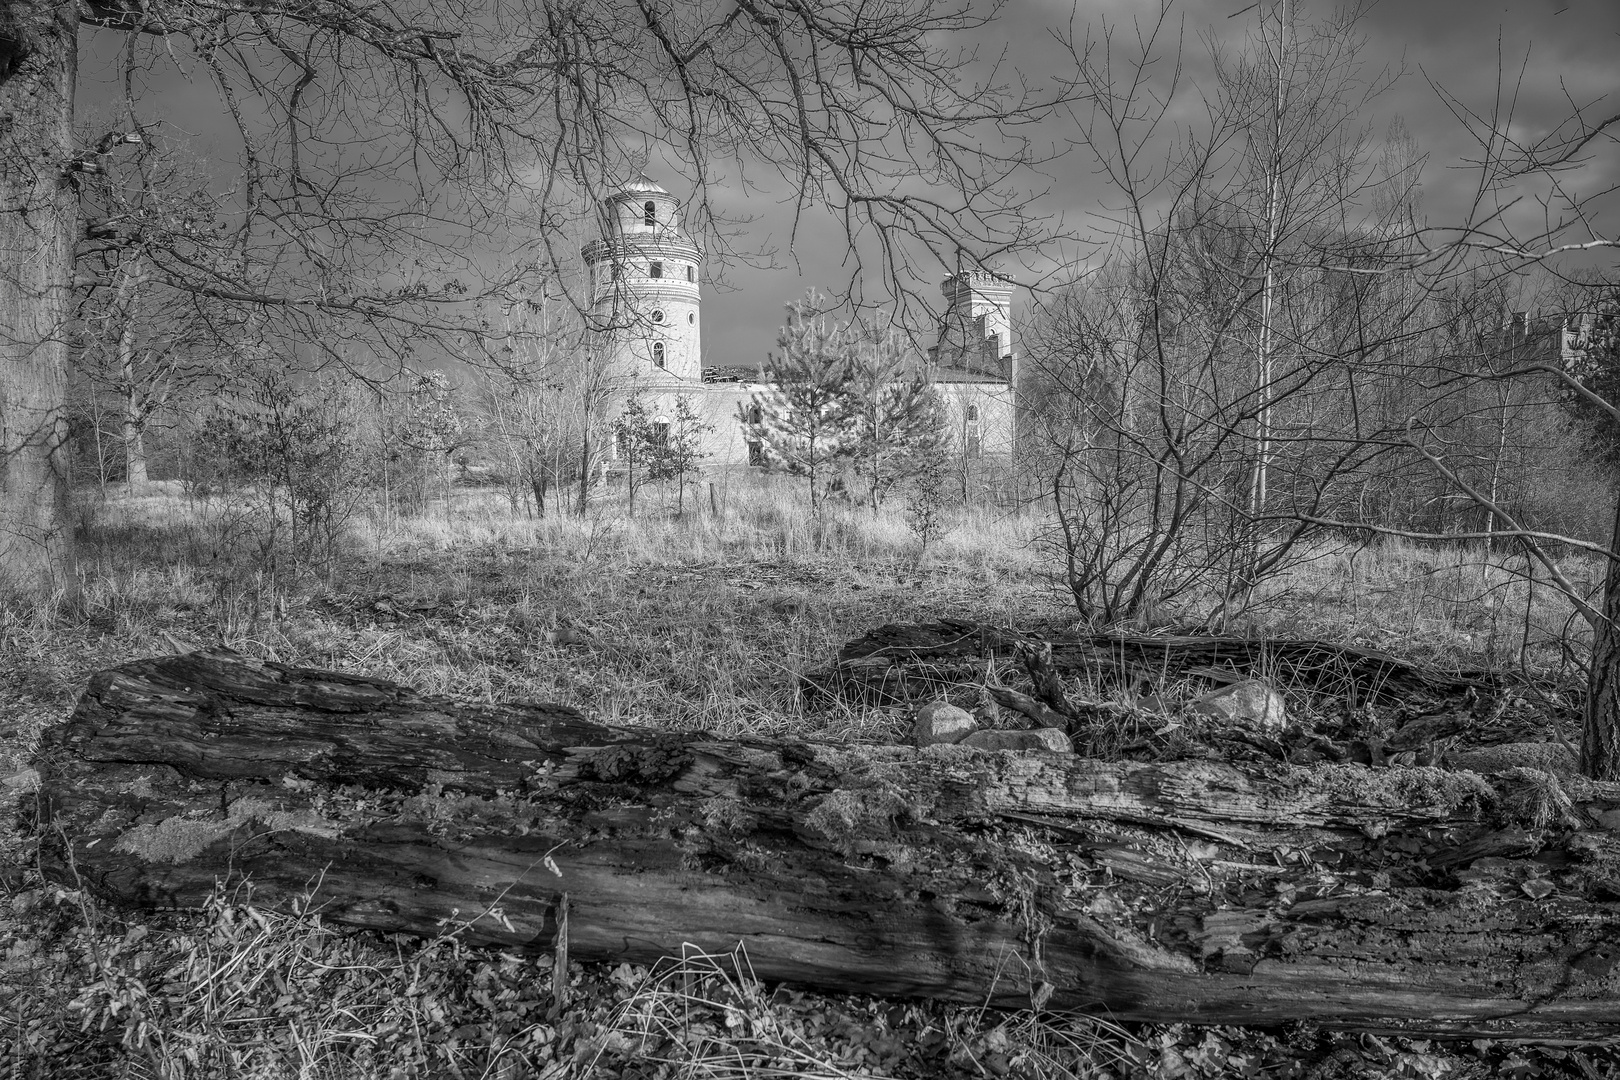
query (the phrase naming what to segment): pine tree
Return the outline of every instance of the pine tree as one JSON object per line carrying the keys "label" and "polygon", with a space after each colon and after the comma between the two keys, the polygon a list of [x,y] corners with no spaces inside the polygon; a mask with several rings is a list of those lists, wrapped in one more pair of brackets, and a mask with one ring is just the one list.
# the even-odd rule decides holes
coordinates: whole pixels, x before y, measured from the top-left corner
{"label": "pine tree", "polygon": [[696,472],[705,453],[702,448],[704,436],[714,430],[714,425],[708,422],[695,410],[689,397],[681,394],[675,400],[673,421],[661,433],[654,431],[655,441],[647,460],[647,478],[656,481],[674,479],[677,484],[677,515],[684,514],[684,491],[690,475]]}
{"label": "pine tree", "polygon": [[803,299],[788,304],[788,322],[781,330],[766,372],[768,388],[751,395],[750,407],[740,407],[739,416],[747,438],[760,444],[768,467],[780,469],[807,479],[813,511],[819,509],[828,485],[859,447],[859,425],[849,387],[855,379],[851,329],[824,314],[824,299],[812,291]]}
{"label": "pine tree", "polygon": [[625,464],[628,490],[628,513],[633,518],[635,496],[638,487],[649,479],[649,464],[656,452],[659,432],[655,423],[639,395],[633,394],[626,401],[622,412],[613,421],[612,428],[620,460]]}
{"label": "pine tree", "polygon": [[909,365],[899,341],[895,337],[870,334],[855,346],[852,380],[846,385],[858,439],[852,460],[873,514],[896,483],[919,472],[926,464],[937,465],[944,454],[945,434],[944,408],[938,394],[914,365]]}

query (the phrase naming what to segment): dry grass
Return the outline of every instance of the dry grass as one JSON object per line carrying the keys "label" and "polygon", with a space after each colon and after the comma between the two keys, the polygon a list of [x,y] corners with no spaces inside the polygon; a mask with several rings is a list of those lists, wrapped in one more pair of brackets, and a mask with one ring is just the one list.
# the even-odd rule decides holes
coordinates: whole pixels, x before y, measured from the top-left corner
{"label": "dry grass", "polygon": [[[894,741],[905,720],[894,712],[805,700],[794,677],[875,624],[950,616],[1012,625],[1069,614],[1030,541],[1037,527],[1029,517],[982,507],[956,513],[924,558],[900,514],[837,506],[817,518],[794,491],[738,477],[683,517],[603,505],[584,518],[515,516],[499,492],[462,493],[447,523],[441,506],[420,519],[357,522],[346,555],[319,567],[257,543],[251,524],[224,504],[189,500],[173,489],[86,506],[83,607],[69,618],[14,599],[0,602],[0,778],[21,767],[40,728],[64,716],[90,673],[138,657],[216,643],[270,659],[390,677],[436,694],[570,702],[604,721],[750,735]],[[280,917],[226,896],[201,920],[120,922],[26,869],[26,842],[7,828],[0,837],[10,914],[0,914],[0,1040],[11,1075],[242,1076],[246,1077],[567,1076],[723,1077],[928,1075],[1070,1077],[1141,1075],[1112,1054],[1122,1037],[1088,1021],[768,993],[747,975],[744,958],[691,957],[655,971],[571,972],[580,1006],[562,1017],[543,1015],[551,975],[542,962],[462,950],[453,932],[426,945],[337,932],[309,913]],[[1240,632],[1329,638],[1461,666],[1521,663],[1541,671],[1568,667],[1580,648],[1567,601],[1525,579],[1522,560],[1387,543],[1360,551],[1322,549],[1316,558],[1268,586]],[[1593,583],[1596,569],[1571,561],[1569,576]],[[645,1051],[642,1071],[628,1071],[632,1046]],[[929,1046],[926,1069],[907,1047]]]}
{"label": "dry grass", "polygon": [[1126,1063],[1121,1047],[1133,1040],[1120,1026],[1095,1017],[1053,1017],[1031,1012],[1003,1015],[980,1009],[953,1009],[852,998],[831,1009],[826,999],[763,986],[752,974],[743,949],[718,957],[687,945],[681,954],[648,970],[621,966],[619,973],[631,991],[609,1019],[611,1032],[595,1065],[610,1054],[663,1067],[670,1078],[684,1080],[883,1080],[898,1075],[947,1076],[1015,1075],[1033,1080],[1059,1080],[1093,1076]]}
{"label": "dry grass", "polygon": [[[1324,547],[1290,574],[1266,584],[1245,629],[1260,636],[1309,637],[1386,649],[1406,659],[1460,667],[1524,667],[1537,671],[1568,671],[1590,643],[1590,630],[1577,615],[1573,604],[1549,582],[1547,572],[1521,555],[1486,551],[1475,545],[1422,545],[1391,539],[1369,547]],[[1564,576],[1591,598],[1602,583],[1601,571],[1594,559],[1574,555],[1560,564]]]}

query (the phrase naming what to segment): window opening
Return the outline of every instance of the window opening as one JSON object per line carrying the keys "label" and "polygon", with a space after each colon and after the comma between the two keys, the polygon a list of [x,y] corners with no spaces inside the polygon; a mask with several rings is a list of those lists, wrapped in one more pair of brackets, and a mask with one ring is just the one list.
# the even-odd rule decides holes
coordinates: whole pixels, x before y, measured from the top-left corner
{"label": "window opening", "polygon": [[663,263],[660,261],[653,261],[649,263],[649,278],[660,279],[663,275]]}
{"label": "window opening", "polygon": [[667,449],[669,442],[670,423],[666,420],[658,419],[652,424],[652,444],[655,449],[660,450]]}
{"label": "window opening", "polygon": [[695,313],[688,313],[688,320],[689,324],[695,324]]}
{"label": "window opening", "polygon": [[654,364],[662,369],[665,365],[665,347],[663,342],[655,342],[652,348],[652,356]]}
{"label": "window opening", "polygon": [[622,272],[622,268],[621,264],[615,262],[611,267],[611,278],[614,282],[620,280]]}
{"label": "window opening", "polygon": [[695,274],[695,267],[689,266],[686,269],[686,273],[687,281],[690,282],[695,283],[696,279]]}
{"label": "window opening", "polygon": [[757,405],[752,405],[748,411],[748,422],[752,424],[758,424],[762,423],[763,415],[761,407]]}
{"label": "window opening", "polygon": [[644,203],[644,225],[653,227],[656,223],[656,204],[652,201],[648,201]]}
{"label": "window opening", "polygon": [[651,314],[651,322],[655,324],[662,324],[665,320],[665,314],[663,310],[659,309],[655,309]]}
{"label": "window opening", "polygon": [[969,423],[976,423],[979,419],[979,410],[977,404],[969,404],[966,408],[966,418]]}
{"label": "window opening", "polygon": [[748,460],[747,464],[750,466],[763,466],[765,463],[765,457],[763,451],[763,444],[758,441],[750,440],[746,443],[748,451]]}

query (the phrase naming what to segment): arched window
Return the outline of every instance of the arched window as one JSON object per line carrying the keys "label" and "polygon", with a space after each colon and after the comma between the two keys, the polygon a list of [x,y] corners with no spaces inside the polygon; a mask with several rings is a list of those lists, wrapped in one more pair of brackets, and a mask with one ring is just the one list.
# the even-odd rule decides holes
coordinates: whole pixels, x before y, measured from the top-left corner
{"label": "arched window", "polygon": [[761,407],[757,405],[752,405],[748,411],[748,422],[755,425],[762,423],[763,415]]}
{"label": "arched window", "polygon": [[652,427],[652,442],[655,449],[663,450],[668,448],[671,423],[665,418],[659,417],[654,419]]}
{"label": "arched window", "polygon": [[665,346],[663,342],[655,342],[652,347],[652,356],[653,362],[657,367],[661,368],[665,367],[666,358],[665,355]]}
{"label": "arched window", "polygon": [[689,265],[686,269],[686,277],[688,282],[695,283],[696,279],[695,271],[695,267]]}
{"label": "arched window", "polygon": [[650,278],[659,279],[663,277],[663,263],[660,261],[653,261],[649,263],[649,269],[648,273]]}
{"label": "arched window", "polygon": [[643,208],[644,214],[644,224],[649,227],[656,225],[656,204],[652,201],[646,201]]}
{"label": "arched window", "polygon": [[660,309],[656,309],[651,312],[650,318],[652,323],[657,324],[663,324],[665,320],[665,312]]}
{"label": "arched window", "polygon": [[976,423],[979,419],[979,407],[975,404],[969,404],[966,408],[966,420],[970,423]]}

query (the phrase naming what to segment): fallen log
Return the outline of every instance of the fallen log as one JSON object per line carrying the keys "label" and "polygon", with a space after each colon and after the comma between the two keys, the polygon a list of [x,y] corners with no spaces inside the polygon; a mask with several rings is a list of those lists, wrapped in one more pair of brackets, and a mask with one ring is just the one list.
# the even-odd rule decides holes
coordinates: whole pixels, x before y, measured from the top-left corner
{"label": "fallen log", "polygon": [[688,942],[717,953],[742,945],[760,978],[829,990],[1106,1011],[1125,1019],[1261,1024],[1295,1020],[1442,1035],[1606,1040],[1620,1035],[1620,836],[1573,825],[1620,818],[1620,786],[1565,781],[1528,769],[1489,778],[1428,768],[1108,762],[1058,755],[738,740],[597,726],[565,706],[468,704],[427,697],[388,682],[277,665],[216,651],[137,662],[95,675],[70,719],[48,733],[40,753],[42,853],[50,876],[136,908],[200,909],[217,886],[249,880],[256,904],[288,906],[308,894],[329,921],[428,936],[456,926],[469,942],[551,951],[565,902],[569,954],[581,960],[651,962]]}
{"label": "fallen log", "polygon": [[809,681],[821,688],[881,700],[911,700],[937,689],[939,685],[982,678],[986,661],[1018,659],[1034,650],[1055,674],[1084,677],[1102,684],[1128,684],[1138,679],[1154,680],[1191,673],[1215,681],[1259,674],[1288,687],[1344,697],[1351,706],[1367,701],[1380,705],[1449,702],[1495,689],[1500,677],[1494,672],[1448,672],[1409,663],[1376,650],[1306,639],[1254,639],[1200,635],[1140,634],[1119,631],[1094,635],[1051,629],[1039,634],[957,620],[943,620],[932,624],[884,624],[841,648],[834,668],[810,674]]}

